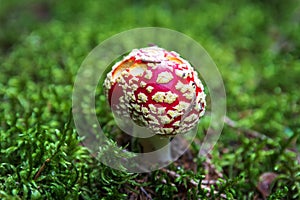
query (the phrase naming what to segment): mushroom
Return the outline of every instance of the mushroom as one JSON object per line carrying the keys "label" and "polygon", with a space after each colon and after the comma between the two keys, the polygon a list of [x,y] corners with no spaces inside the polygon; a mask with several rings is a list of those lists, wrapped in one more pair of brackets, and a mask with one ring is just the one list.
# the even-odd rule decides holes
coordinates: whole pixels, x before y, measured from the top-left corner
{"label": "mushroom", "polygon": [[[108,73],[104,83],[104,90],[110,106],[116,118],[121,121],[125,122],[125,126],[133,126],[133,136],[140,135],[147,136],[137,139],[144,153],[158,150],[168,144],[171,138],[178,134],[183,134],[188,132],[196,126],[200,118],[204,115],[206,103],[204,89],[197,73],[190,64],[177,53],[173,51],[168,51],[157,46],[147,47],[133,50],[120,61],[113,65],[112,70]],[[167,148],[162,155],[157,155],[160,162],[172,161],[171,149]],[[128,121],[132,121],[131,125]]]}

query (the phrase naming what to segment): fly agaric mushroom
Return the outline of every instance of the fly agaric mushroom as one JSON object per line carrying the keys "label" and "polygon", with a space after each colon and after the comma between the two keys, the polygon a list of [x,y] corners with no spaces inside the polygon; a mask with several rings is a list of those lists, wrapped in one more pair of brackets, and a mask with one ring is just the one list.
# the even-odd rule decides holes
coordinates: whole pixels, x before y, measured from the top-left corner
{"label": "fly agaric mushroom", "polygon": [[[168,144],[170,137],[180,134],[186,133],[196,126],[200,118],[204,115],[206,103],[204,89],[197,73],[190,64],[174,51],[168,51],[162,48],[155,46],[133,50],[120,61],[113,65],[112,70],[108,73],[104,83],[105,93],[115,117],[124,120],[129,119],[137,125],[146,129],[133,128],[133,132],[142,130],[144,134],[148,133],[154,136],[147,138],[141,138],[138,140],[144,152],[149,152],[157,150]],[[164,152],[164,155],[158,155],[161,162],[170,161],[172,157],[170,148]]]}

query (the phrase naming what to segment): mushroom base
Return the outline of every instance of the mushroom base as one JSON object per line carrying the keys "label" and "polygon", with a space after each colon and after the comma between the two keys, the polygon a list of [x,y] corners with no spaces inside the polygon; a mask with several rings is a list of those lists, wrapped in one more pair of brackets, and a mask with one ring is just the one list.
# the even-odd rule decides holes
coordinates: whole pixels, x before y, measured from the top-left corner
{"label": "mushroom base", "polygon": [[154,136],[147,138],[138,138],[137,141],[139,146],[142,153],[149,153],[153,154],[152,158],[151,160],[165,163],[173,161],[172,160],[172,155],[170,142],[170,138],[168,137],[163,137],[158,135],[154,135]]}

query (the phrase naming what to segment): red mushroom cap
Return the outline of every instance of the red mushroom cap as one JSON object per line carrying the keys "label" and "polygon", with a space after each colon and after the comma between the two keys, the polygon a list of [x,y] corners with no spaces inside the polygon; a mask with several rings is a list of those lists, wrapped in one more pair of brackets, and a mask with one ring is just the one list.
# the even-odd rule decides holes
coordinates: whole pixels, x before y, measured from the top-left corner
{"label": "red mushroom cap", "polygon": [[204,115],[206,103],[204,89],[197,73],[190,64],[175,52],[170,52],[157,46],[147,47],[148,48],[135,49],[121,61],[115,64],[107,75],[104,85],[105,91],[110,105],[115,115],[120,118],[130,118],[138,125],[147,127],[152,133],[160,135],[172,135],[185,133],[192,129],[198,122],[200,117]]}

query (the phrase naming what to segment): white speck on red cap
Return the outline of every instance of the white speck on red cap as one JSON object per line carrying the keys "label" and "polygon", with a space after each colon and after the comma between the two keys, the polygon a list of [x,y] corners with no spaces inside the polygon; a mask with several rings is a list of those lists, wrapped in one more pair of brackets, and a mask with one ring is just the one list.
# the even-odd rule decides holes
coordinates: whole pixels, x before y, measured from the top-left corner
{"label": "white speck on red cap", "polygon": [[178,53],[160,48],[156,46],[145,48],[135,49],[113,66],[111,71],[108,73],[104,83],[105,92],[113,112],[121,118],[130,116],[133,121],[140,125],[146,126],[151,131],[156,134],[163,135],[173,135],[187,132],[197,125],[199,118],[204,115],[206,103],[205,98],[204,88],[199,78],[197,73],[189,63],[189,62],[180,57]]}

